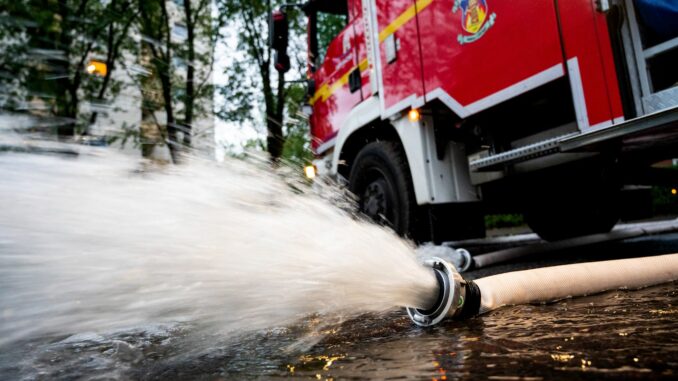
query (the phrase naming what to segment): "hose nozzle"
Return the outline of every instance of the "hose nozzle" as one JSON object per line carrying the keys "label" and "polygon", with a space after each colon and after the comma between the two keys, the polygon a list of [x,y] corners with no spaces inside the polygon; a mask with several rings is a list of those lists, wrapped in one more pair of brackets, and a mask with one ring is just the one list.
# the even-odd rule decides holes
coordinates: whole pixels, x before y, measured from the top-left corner
{"label": "hose nozzle", "polygon": [[[589,295],[594,293],[622,288],[634,289],[678,280],[678,254],[657,256],[571,264],[498,274],[477,280],[478,284],[462,278],[452,265],[439,257],[434,257],[423,263],[433,269],[439,286],[437,299],[430,310],[407,308],[408,314],[415,324],[426,327],[436,325],[445,318],[464,319],[507,305],[552,301],[574,296]],[[481,290],[485,297],[481,307]],[[595,277],[590,274],[600,274]],[[550,282],[554,279],[559,282]]]}
{"label": "hose nozzle", "polygon": [[480,292],[477,286],[471,281],[465,280],[451,264],[440,258],[434,257],[423,262],[426,266],[431,267],[434,272],[439,285],[438,294],[436,301],[432,307],[427,310],[410,307],[406,308],[408,314],[414,323],[420,326],[425,327],[436,325],[446,317],[450,317],[458,319],[464,319],[478,314],[480,303]]}

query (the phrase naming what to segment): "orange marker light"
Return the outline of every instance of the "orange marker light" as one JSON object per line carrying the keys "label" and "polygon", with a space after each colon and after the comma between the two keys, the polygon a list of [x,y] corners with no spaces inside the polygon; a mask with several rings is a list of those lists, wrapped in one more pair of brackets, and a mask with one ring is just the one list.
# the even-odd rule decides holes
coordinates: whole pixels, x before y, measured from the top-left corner
{"label": "orange marker light", "polygon": [[86,68],[87,73],[101,76],[105,76],[107,73],[107,67],[106,63],[100,61],[94,60],[90,60]]}
{"label": "orange marker light", "polygon": [[314,179],[316,176],[316,169],[314,165],[309,165],[304,168],[304,172],[307,178],[310,179]]}
{"label": "orange marker light", "polygon": [[678,190],[674,188],[672,190],[671,188],[671,193],[672,195],[676,195],[678,194]]}
{"label": "orange marker light", "polygon": [[413,122],[416,122],[420,120],[421,116],[420,111],[417,109],[411,109],[408,113],[408,119]]}

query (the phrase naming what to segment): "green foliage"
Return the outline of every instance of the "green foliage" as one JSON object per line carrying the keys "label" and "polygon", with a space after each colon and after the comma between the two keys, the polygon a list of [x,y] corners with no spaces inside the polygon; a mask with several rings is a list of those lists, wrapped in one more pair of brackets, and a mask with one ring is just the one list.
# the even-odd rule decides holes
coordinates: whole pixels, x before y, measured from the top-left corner
{"label": "green foliage", "polygon": [[121,147],[125,147],[130,141],[133,147],[138,148],[141,146],[141,135],[137,126],[126,124],[128,123],[122,123],[120,134],[113,135],[106,137],[106,143],[109,145],[118,142],[120,143]]}
{"label": "green foliage", "polygon": [[485,215],[485,225],[487,229],[499,228],[514,227],[521,226],[525,224],[524,218],[522,214],[499,214],[495,215]]}
{"label": "green foliage", "polygon": [[[678,191],[678,183],[671,186],[654,186],[652,189],[652,201],[654,214],[659,215],[674,214],[678,214],[678,194],[673,193]],[[674,159],[672,164],[666,164],[666,170],[674,171],[678,172],[678,165]]]}
{"label": "green foliage", "polygon": [[652,193],[653,205],[654,213],[659,215],[668,214],[678,214],[678,195],[672,193],[672,189],[678,189],[678,183],[675,187],[663,187],[657,186],[652,188]]}
{"label": "green foliage", "polygon": [[266,151],[266,146],[265,141],[259,138],[254,138],[256,139],[250,139],[246,141],[243,145],[244,150]]}
{"label": "green foliage", "polygon": [[[0,60],[0,87],[11,88],[8,99],[0,105],[7,109],[25,109],[27,104],[40,105],[37,111],[74,120],[68,128],[87,125],[87,117],[80,112],[80,101],[93,99],[108,88],[107,97],[113,98],[122,87],[114,81],[86,73],[85,69],[91,57],[104,61],[110,54],[109,41],[119,42],[118,47],[127,39],[127,28],[136,14],[128,11],[132,0],[91,1],[85,0],[74,0],[46,1],[31,0],[15,2],[8,2],[3,9],[0,25],[0,38],[4,51]],[[115,69],[115,56],[109,63],[109,73]]]}
{"label": "green foliage", "polygon": [[[286,103],[289,116],[285,125],[285,135],[286,137],[281,158],[285,162],[290,164],[296,167],[300,167],[309,164],[313,158],[310,147],[310,134],[308,121],[305,116],[301,115],[301,106],[306,95],[306,91],[305,86],[298,84],[289,84],[287,88],[287,94]],[[263,139],[258,138],[248,140],[241,145],[245,150],[266,151],[266,145]]]}
{"label": "green foliage", "polygon": [[290,162],[300,166],[308,164],[312,161],[313,157],[310,148],[310,140],[308,128],[308,123],[297,123],[287,130],[285,143],[283,147],[283,153],[282,158]]}
{"label": "green foliage", "polygon": [[310,163],[313,158],[310,147],[310,133],[308,120],[301,113],[301,106],[304,102],[306,97],[306,86],[296,83],[288,85],[286,93],[286,100],[288,115],[288,121],[285,125],[286,139],[283,148],[282,158],[290,162],[300,166]]}
{"label": "green foliage", "polygon": [[332,41],[344,28],[347,24],[347,17],[344,15],[338,15],[323,13],[319,13],[318,16],[317,28],[318,48],[319,53],[318,56],[318,62],[315,64],[319,67],[325,58],[327,49]]}
{"label": "green foliage", "polygon": [[231,122],[242,123],[255,120],[258,111],[262,111],[263,96],[261,90],[261,80],[255,73],[251,63],[246,60],[234,60],[226,70],[228,77],[228,81],[217,90],[222,96],[225,101],[217,112],[217,116],[223,120]]}
{"label": "green foliage", "polygon": [[[143,95],[144,120],[148,125],[152,113],[165,107],[168,124],[177,130],[184,131],[182,143],[189,145],[193,120],[212,113],[213,86],[210,82],[214,56],[213,51],[220,27],[212,16],[212,0],[185,0],[181,6],[164,0],[28,0],[15,2],[4,2],[0,9],[0,43],[3,50],[0,61],[0,108],[19,111],[24,110],[43,116],[56,116],[70,121],[61,135],[71,135],[75,132],[86,133],[89,125],[96,123],[99,112],[82,107],[82,103],[109,105],[129,86],[138,85]],[[107,73],[92,74],[85,71],[92,59],[106,63]],[[173,35],[173,28],[182,23],[188,31],[188,36],[182,40]],[[136,83],[118,80],[119,75],[113,75],[113,71],[125,71]],[[117,141],[128,139],[130,126],[123,126]],[[142,73],[133,68],[144,68]],[[137,62],[129,62],[136,57]],[[160,132],[167,138],[169,134]]]}
{"label": "green foliage", "polygon": [[[267,45],[267,24],[269,9],[266,1],[256,0],[245,0],[235,1],[223,0],[217,2],[221,19],[228,20],[229,27],[223,37],[227,40],[236,39],[236,46],[228,46],[232,51],[241,53],[232,56],[228,67],[223,69],[229,80],[218,90],[226,101],[221,109],[217,111],[217,116],[226,121],[240,123],[248,121],[254,121],[258,114],[257,110],[265,112],[263,105],[265,95],[262,90],[266,82],[269,92],[272,78],[270,64],[271,52]],[[274,98],[271,92],[270,98]]]}
{"label": "green foliage", "polygon": [[[249,122],[266,127],[268,150],[274,159],[287,154],[285,152],[297,152],[296,148],[299,144],[286,145],[287,132],[290,128],[285,121],[292,113],[284,111],[289,105],[289,89],[285,87],[284,77],[276,72],[273,67],[274,53],[268,45],[268,23],[271,11],[286,3],[285,1],[245,0],[236,1],[228,0],[219,0],[217,4],[221,17],[230,24],[224,40],[235,40],[235,45],[229,47],[237,53],[232,56],[229,65],[224,71],[229,81],[218,90],[227,102],[216,114],[223,120],[240,124]],[[305,65],[304,31],[305,18],[301,12],[293,8],[286,8],[290,25],[290,46],[288,51],[292,62],[292,69],[288,75],[294,78],[301,78]]]}

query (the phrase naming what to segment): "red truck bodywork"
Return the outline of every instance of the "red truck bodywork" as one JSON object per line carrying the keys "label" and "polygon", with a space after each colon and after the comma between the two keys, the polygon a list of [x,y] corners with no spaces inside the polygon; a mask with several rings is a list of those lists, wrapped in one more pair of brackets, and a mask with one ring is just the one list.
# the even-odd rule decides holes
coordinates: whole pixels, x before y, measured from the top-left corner
{"label": "red truck bodywork", "polygon": [[[378,28],[372,41],[378,41],[377,56],[369,59],[363,4],[361,0],[348,0],[348,24],[329,46],[322,66],[307,75],[316,82],[316,90],[309,101],[314,109],[310,119],[313,151],[319,156],[333,147],[333,141],[352,109],[373,95],[373,88],[380,92],[380,111],[382,119],[412,108],[420,107],[434,100],[439,100],[462,119],[481,112],[498,104],[557,79],[567,76],[571,87],[578,128],[583,132],[608,126],[623,121],[623,112],[605,15],[597,11],[594,0],[379,0],[373,2]],[[349,75],[355,70],[360,70],[361,88],[352,93],[349,88]],[[395,48],[395,59],[387,59],[388,48]],[[371,68],[379,74],[370,76]],[[371,78],[379,83],[370,83]]]}

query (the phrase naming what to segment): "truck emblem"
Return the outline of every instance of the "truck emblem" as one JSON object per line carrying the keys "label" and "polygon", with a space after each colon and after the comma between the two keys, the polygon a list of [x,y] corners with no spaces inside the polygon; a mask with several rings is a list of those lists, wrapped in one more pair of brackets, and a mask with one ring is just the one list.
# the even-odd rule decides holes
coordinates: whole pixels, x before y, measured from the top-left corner
{"label": "truck emblem", "polygon": [[455,0],[452,12],[455,13],[462,9],[461,22],[462,28],[467,34],[460,33],[457,38],[459,44],[471,43],[481,38],[487,30],[493,26],[496,18],[496,13],[488,14],[489,9],[487,4],[487,0]]}

